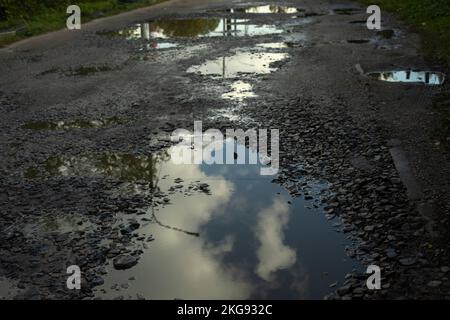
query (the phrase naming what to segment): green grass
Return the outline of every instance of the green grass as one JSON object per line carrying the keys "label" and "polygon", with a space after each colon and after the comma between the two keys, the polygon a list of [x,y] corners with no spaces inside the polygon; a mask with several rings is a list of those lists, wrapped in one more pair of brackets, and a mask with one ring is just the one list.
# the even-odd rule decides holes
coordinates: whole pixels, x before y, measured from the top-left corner
{"label": "green grass", "polygon": [[[29,18],[18,19],[17,18],[4,21],[0,21],[0,31],[8,30],[25,24],[27,30],[19,32],[15,35],[0,36],[0,47],[5,46],[17,41],[33,36],[48,32],[65,28],[68,15],[66,12],[66,6],[56,9],[48,9]],[[136,3],[124,4],[119,4],[117,0],[101,0],[85,3],[79,3],[81,11],[81,19],[83,24],[96,18],[112,15],[142,7],[156,4],[167,0],[142,0]]]}
{"label": "green grass", "polygon": [[359,1],[368,4],[375,4],[379,5],[382,11],[391,11],[412,27],[413,31],[418,32],[421,36],[423,53],[426,57],[450,66],[450,0],[361,0]]}

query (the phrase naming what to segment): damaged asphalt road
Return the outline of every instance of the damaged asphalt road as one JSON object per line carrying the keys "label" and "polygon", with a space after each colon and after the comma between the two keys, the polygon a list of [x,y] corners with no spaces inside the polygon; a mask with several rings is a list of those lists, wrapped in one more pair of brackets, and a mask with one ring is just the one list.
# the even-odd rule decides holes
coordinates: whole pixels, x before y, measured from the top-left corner
{"label": "damaged asphalt road", "polygon": [[[418,38],[388,14],[383,15],[383,32],[369,31],[361,21],[366,20],[365,8],[357,4],[332,1],[289,1],[271,9],[264,5],[276,2],[187,0],[170,2],[86,24],[80,32],[63,31],[26,40],[0,52],[1,165],[0,264],[0,298],[73,299],[110,298],[121,299],[190,298],[188,289],[197,285],[177,276],[171,286],[156,281],[181,273],[170,265],[193,265],[197,260],[209,266],[199,282],[212,284],[195,298],[278,298],[272,287],[296,283],[280,294],[287,298],[372,299],[447,298],[450,286],[447,238],[450,187],[448,153],[436,133],[442,122],[432,108],[433,98],[444,95],[449,87],[439,66],[428,63],[420,55]],[[177,127],[192,130],[194,121],[203,121],[203,129],[262,128],[280,130],[280,173],[264,182],[245,172],[237,172],[249,180],[222,171],[192,170],[195,177],[169,166],[167,150],[171,145],[170,135]],[[324,252],[295,245],[306,241],[297,234],[306,233],[311,220],[296,220],[293,212],[320,217],[311,229],[333,235],[323,237]],[[416,75],[421,83],[391,83],[392,73],[379,80],[365,74],[412,69],[433,72]],[[367,290],[365,268],[373,263],[382,269],[381,290]],[[82,271],[82,290],[68,290],[66,268],[76,264]],[[273,198],[260,208],[272,206],[273,216],[266,209],[247,215],[235,208]],[[239,229],[228,220],[236,221],[248,228],[233,237],[214,238],[222,228]],[[260,248],[242,246],[239,238],[253,233]],[[151,278],[158,292],[138,287],[139,276]],[[256,252],[257,264],[249,270],[241,260],[249,252]],[[261,248],[267,244],[283,254],[270,260]],[[173,238],[186,247],[169,257]],[[229,220],[210,213],[226,206]],[[221,277],[227,265],[238,272]],[[280,238],[275,242],[265,242],[273,233]],[[191,202],[206,204],[188,211]],[[189,214],[186,219],[176,216],[185,209]],[[162,271],[152,261],[167,263]],[[233,247],[245,254],[232,256]],[[251,192],[244,188],[257,180]],[[231,283],[224,291],[216,289]]]}

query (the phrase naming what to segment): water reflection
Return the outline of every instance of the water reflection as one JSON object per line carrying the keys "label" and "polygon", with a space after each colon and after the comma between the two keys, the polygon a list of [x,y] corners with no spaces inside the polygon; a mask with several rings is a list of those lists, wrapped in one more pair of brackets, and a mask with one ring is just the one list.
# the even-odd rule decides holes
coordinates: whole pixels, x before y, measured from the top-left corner
{"label": "water reflection", "polygon": [[156,163],[168,159],[168,153],[162,153],[155,155],[147,155],[115,154],[111,154],[89,155],[80,157],[72,156],[52,156],[46,162],[43,168],[32,167],[25,171],[25,178],[34,179],[49,176],[91,176],[100,175],[112,177],[122,181],[146,181],[152,184],[156,182]]}
{"label": "water reflection", "polygon": [[266,25],[248,24],[248,20],[244,19],[233,19],[229,18],[217,19],[208,19],[201,18],[197,19],[178,19],[158,20],[148,23],[137,24],[134,27],[119,31],[117,35],[126,37],[128,39],[141,39],[151,41],[154,48],[161,48],[159,42],[161,39],[180,38],[211,37],[244,36],[256,36],[282,33],[283,29],[277,27],[272,25]]}
{"label": "water reflection", "polygon": [[274,42],[270,43],[263,43],[257,44],[257,48],[258,47],[269,49],[281,49],[288,48],[288,44],[285,42]]}
{"label": "water reflection", "polygon": [[297,13],[298,9],[294,7],[283,6],[275,5],[264,5],[260,6],[257,6],[243,9],[247,13],[277,13],[290,14]]}
{"label": "water reflection", "polygon": [[[313,200],[293,199],[281,188],[270,182],[273,177],[259,176],[260,165],[176,165],[169,161],[162,161],[158,167],[158,176],[164,177],[159,180],[158,187],[164,192],[174,189],[174,181],[181,186],[171,193],[169,205],[155,208],[150,206],[146,215],[155,215],[163,225],[176,228],[166,228],[150,219],[137,232],[143,235],[153,235],[155,240],[145,246],[139,263],[129,270],[115,270],[110,268],[103,286],[97,288],[96,295],[107,298],[113,298],[121,295],[125,298],[135,298],[139,295],[151,299],[206,299],[321,298],[330,290],[329,285],[337,280],[342,280],[355,264],[344,255],[344,246],[347,242],[342,234],[334,232],[324,216],[317,197]],[[197,192],[186,195],[186,191],[191,189],[192,183],[208,183],[211,193]],[[311,192],[317,195],[323,185],[317,182]],[[194,236],[176,230],[188,230],[199,235]],[[328,271],[328,278],[322,275]],[[247,150],[248,157],[252,151]]]}
{"label": "water reflection", "polygon": [[367,74],[368,76],[377,80],[392,82],[417,83],[422,83],[428,85],[442,85],[445,80],[445,74],[440,72],[418,71],[413,71],[409,70],[407,71],[400,71],[378,72],[372,72]]}
{"label": "water reflection", "polygon": [[212,10],[213,12],[236,13],[242,13],[263,14],[292,14],[300,12],[301,10],[294,7],[285,6],[277,5],[259,5],[261,6],[243,7],[238,7],[226,9]]}
{"label": "water reflection", "polygon": [[272,278],[272,274],[280,270],[289,268],[296,263],[296,253],[294,249],[284,244],[284,230],[289,221],[289,210],[287,202],[283,201],[279,198],[276,198],[272,206],[261,211],[258,216],[258,223],[256,227],[255,233],[260,245],[256,252],[258,263],[256,267],[256,272],[263,280],[270,281]]}
{"label": "water reflection", "polygon": [[275,67],[270,67],[271,63],[278,62],[288,58],[288,53],[277,53],[255,52],[257,53],[238,51],[234,55],[227,57],[223,57],[213,60],[206,61],[204,64],[197,66],[193,66],[188,69],[187,72],[192,73],[196,73],[204,75],[220,76],[223,78],[230,78],[235,77],[239,74],[249,73],[250,74],[268,74],[278,69]]}
{"label": "water reflection", "polygon": [[243,101],[244,99],[257,97],[257,96],[253,91],[253,87],[251,84],[241,81],[235,81],[231,86],[231,91],[228,92],[223,94],[222,97],[224,99],[239,101]]}

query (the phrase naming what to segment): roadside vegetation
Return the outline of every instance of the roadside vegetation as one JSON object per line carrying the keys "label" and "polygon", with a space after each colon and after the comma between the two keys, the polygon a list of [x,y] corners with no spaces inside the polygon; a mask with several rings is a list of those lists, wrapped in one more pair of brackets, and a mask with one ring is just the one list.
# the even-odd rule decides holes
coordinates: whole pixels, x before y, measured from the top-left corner
{"label": "roadside vegetation", "polygon": [[111,15],[141,7],[152,5],[165,0],[79,0],[75,1],[65,0],[0,0],[0,47],[4,46],[22,39],[47,32],[64,28],[66,24],[66,20],[68,16],[66,12],[67,7],[72,4],[76,4],[80,7],[82,24],[94,19]]}

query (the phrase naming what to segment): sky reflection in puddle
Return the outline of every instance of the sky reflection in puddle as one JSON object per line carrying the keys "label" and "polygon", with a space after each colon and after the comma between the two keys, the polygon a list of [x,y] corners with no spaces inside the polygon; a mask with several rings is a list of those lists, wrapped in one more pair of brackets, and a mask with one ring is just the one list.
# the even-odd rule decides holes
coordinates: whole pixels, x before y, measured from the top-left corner
{"label": "sky reflection in puddle", "polygon": [[[146,218],[154,214],[155,218],[143,225],[137,232],[155,238],[148,245],[136,266],[127,270],[114,270],[111,266],[105,280],[105,284],[97,288],[96,295],[105,298],[113,298],[121,295],[125,298],[134,298],[138,295],[151,299],[280,299],[321,298],[330,291],[329,285],[337,280],[343,280],[346,273],[356,266],[344,253],[344,246],[348,243],[343,234],[335,232],[325,217],[317,196],[325,184],[317,182],[310,189],[315,198],[309,201],[299,198],[291,198],[284,189],[270,182],[274,176],[260,176],[260,165],[176,165],[169,161],[158,163],[159,188],[164,192],[174,189],[174,181],[181,186],[169,195],[170,203],[153,211],[149,207]],[[210,194],[200,192],[188,194],[182,190],[193,181],[207,182]],[[254,153],[247,150],[247,157]]]}
{"label": "sky reflection in puddle", "polygon": [[371,72],[367,74],[370,78],[382,81],[391,82],[414,83],[421,83],[427,85],[442,85],[445,80],[445,74],[440,72],[420,71],[410,71],[398,71],[376,72]]}
{"label": "sky reflection in puddle", "polygon": [[286,14],[291,14],[298,13],[299,9],[292,7],[276,5],[263,5],[259,6],[255,6],[251,7],[239,8],[229,9],[232,11],[226,11],[229,12],[249,13],[262,14],[273,14],[277,13]]}
{"label": "sky reflection in puddle", "polygon": [[279,62],[288,58],[288,53],[274,53],[258,52],[254,53],[250,52],[238,51],[234,55],[227,57],[221,57],[214,60],[210,60],[201,65],[191,67],[186,71],[189,73],[195,73],[204,75],[217,76],[224,78],[232,78],[237,76],[240,74],[268,74],[276,70],[276,67],[271,67],[270,64],[275,62]]}
{"label": "sky reflection in puddle", "polygon": [[251,84],[241,81],[236,81],[231,84],[231,91],[228,92],[223,94],[221,98],[231,100],[238,101],[242,101],[247,98],[253,98],[258,96],[253,92],[253,87]]}
{"label": "sky reflection in puddle", "polygon": [[208,19],[200,18],[198,19],[177,19],[159,20],[147,23],[138,24],[131,28],[124,29],[114,33],[106,33],[124,37],[129,40],[134,39],[153,40],[158,39],[207,37],[250,36],[255,36],[279,34],[285,31],[273,25],[266,25],[248,24],[248,20],[244,19]]}

